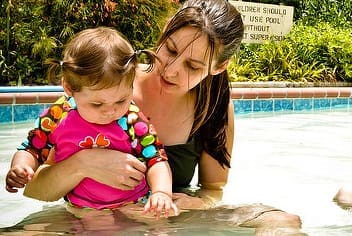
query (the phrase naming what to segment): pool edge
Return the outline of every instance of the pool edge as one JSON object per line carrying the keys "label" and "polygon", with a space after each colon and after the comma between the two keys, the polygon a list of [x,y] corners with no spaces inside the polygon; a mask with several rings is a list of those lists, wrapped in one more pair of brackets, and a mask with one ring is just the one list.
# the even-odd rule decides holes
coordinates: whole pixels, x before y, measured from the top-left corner
{"label": "pool edge", "polygon": [[[265,112],[272,112],[286,110],[292,111],[303,110],[310,110],[329,109],[333,107],[343,106],[352,107],[352,87],[231,87],[231,97],[235,106],[235,113],[247,113],[264,111]],[[32,120],[47,106],[55,101],[64,94],[60,86],[52,87],[40,86],[35,87],[27,87],[21,90],[21,86],[13,89],[6,88],[0,91],[0,123],[14,123],[28,120]]]}

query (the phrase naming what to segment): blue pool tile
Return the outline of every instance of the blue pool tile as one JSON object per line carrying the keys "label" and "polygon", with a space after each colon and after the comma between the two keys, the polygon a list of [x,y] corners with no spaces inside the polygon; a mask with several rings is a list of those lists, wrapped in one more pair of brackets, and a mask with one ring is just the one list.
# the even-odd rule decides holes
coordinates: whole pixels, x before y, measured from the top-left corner
{"label": "blue pool tile", "polygon": [[253,111],[256,112],[261,111],[261,104],[259,100],[253,100]]}
{"label": "blue pool tile", "polygon": [[266,112],[273,111],[273,100],[261,99],[255,99],[257,100],[253,100],[253,112]]}
{"label": "blue pool tile", "polygon": [[12,122],[12,105],[1,105],[0,108],[0,123],[7,123]]}
{"label": "blue pool tile", "polygon": [[335,99],[331,99],[331,107],[336,108],[341,107],[345,107],[348,103],[348,99],[346,98],[333,98]]}
{"label": "blue pool tile", "polygon": [[274,111],[292,111],[294,108],[293,103],[293,99],[275,99],[274,102]]}
{"label": "blue pool tile", "polygon": [[325,98],[316,98],[314,99],[313,100],[313,106],[314,110],[325,109],[329,109],[331,106],[331,99]]}
{"label": "blue pool tile", "polygon": [[303,110],[312,110],[313,106],[313,100],[311,99],[295,99],[294,102],[294,110],[300,111]]}
{"label": "blue pool tile", "polygon": [[40,104],[32,104],[28,105],[14,105],[14,122],[19,122],[23,121],[32,120],[36,119],[41,112],[43,111],[44,107],[44,105]]}
{"label": "blue pool tile", "polygon": [[261,100],[257,100],[255,101],[259,101],[260,106],[260,110],[258,111],[266,112],[270,112],[274,110],[274,103],[272,99],[267,100],[265,99],[259,99]]}
{"label": "blue pool tile", "polygon": [[247,113],[252,112],[252,100],[233,100],[235,112],[237,114]]}

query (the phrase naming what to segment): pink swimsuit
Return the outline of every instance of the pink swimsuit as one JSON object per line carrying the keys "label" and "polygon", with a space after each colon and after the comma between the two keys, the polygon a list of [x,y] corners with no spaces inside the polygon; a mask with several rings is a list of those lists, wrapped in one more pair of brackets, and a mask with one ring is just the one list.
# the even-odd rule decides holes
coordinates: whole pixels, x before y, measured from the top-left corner
{"label": "pink swimsuit", "polygon": [[[59,105],[50,107],[45,113],[40,116],[40,120],[37,121],[38,127],[30,132],[28,138],[28,143],[22,143],[23,149],[29,151],[37,156],[38,160],[44,160],[48,157],[42,153],[47,153],[46,149],[50,149],[54,144],[55,148],[55,162],[59,162],[68,158],[73,154],[83,149],[96,148],[105,148],[117,150],[127,153],[131,153],[139,159],[146,162],[148,168],[157,162],[167,160],[166,154],[151,125],[146,122],[143,115],[139,111],[138,107],[131,103],[129,110],[123,117],[118,120],[106,125],[99,125],[90,123],[86,121],[81,117],[76,109],[72,98],[62,98],[55,104]],[[145,179],[135,189],[126,191],[111,187],[89,178],[84,178],[66,197],[73,205],[98,209],[107,208],[116,208],[122,205],[136,201],[146,195],[149,189]]]}

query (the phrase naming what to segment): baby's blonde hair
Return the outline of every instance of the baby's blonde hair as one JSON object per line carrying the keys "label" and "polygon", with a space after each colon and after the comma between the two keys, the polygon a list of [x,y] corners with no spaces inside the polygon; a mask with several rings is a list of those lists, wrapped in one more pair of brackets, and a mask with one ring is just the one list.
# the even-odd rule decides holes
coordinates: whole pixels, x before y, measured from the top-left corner
{"label": "baby's blonde hair", "polygon": [[[76,35],[66,46],[63,53],[63,60],[59,61],[50,59],[46,61],[50,65],[48,73],[48,78],[51,82],[56,80],[56,71],[61,68],[60,76],[71,88],[72,92],[79,92],[83,87],[94,87],[94,89],[102,89],[111,87],[120,84],[122,80],[132,86],[138,61],[136,52],[126,38],[116,30],[108,27],[98,27],[96,28],[83,30]],[[147,51],[142,51],[148,54],[148,55],[154,63],[152,52]]]}

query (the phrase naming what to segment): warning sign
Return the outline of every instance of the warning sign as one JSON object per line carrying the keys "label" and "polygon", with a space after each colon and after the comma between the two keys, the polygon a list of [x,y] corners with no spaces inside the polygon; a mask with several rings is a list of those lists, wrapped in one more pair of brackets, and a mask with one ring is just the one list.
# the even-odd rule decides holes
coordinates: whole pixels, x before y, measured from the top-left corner
{"label": "warning sign", "polygon": [[291,30],[293,23],[293,14],[294,8],[291,6],[287,6],[270,4],[256,3],[240,1],[228,1],[235,6],[237,10],[241,13],[244,24],[245,29],[244,34],[243,43],[262,43],[268,40],[279,41],[283,40],[286,34]]}

